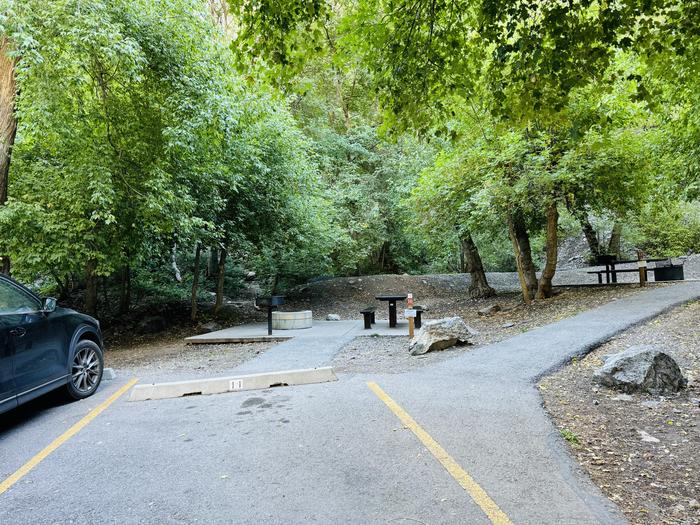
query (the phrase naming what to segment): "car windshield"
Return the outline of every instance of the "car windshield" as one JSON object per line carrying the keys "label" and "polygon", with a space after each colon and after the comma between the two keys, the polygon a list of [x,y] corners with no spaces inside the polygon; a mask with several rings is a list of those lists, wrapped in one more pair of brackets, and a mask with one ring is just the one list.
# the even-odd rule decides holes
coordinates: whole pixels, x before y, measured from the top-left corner
{"label": "car windshield", "polygon": [[35,298],[28,293],[17,286],[0,278],[0,315],[34,312],[39,309],[39,304]]}

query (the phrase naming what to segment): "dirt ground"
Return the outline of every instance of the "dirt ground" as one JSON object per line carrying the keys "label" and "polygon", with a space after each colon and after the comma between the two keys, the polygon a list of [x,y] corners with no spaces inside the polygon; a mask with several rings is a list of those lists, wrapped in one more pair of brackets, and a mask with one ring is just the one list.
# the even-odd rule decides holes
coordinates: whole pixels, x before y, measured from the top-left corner
{"label": "dirt ground", "polygon": [[411,356],[408,351],[409,338],[396,336],[363,336],[357,338],[344,347],[335,357],[330,364],[337,372],[348,373],[374,373],[389,374],[406,372],[430,364],[446,360],[472,348],[470,345],[459,346],[437,352],[432,352],[418,356]]}
{"label": "dirt ground", "polygon": [[[539,385],[546,407],[564,437],[570,444],[572,452],[597,485],[620,507],[632,524],[700,525],[700,301],[677,308],[644,325],[623,333],[587,356],[545,379]],[[642,394],[626,395],[592,384],[592,371],[602,365],[602,356],[618,352],[637,344],[658,344],[667,349],[677,360],[689,382],[688,389],[676,395],[663,397]]]}
{"label": "dirt ground", "polygon": [[[429,308],[425,315],[427,319],[458,315],[479,332],[468,345],[455,347],[439,352],[433,352],[420,356],[411,356],[408,352],[408,337],[375,337],[370,334],[357,338],[345,346],[330,364],[340,372],[355,373],[401,373],[450,358],[470,350],[473,346],[494,343],[543,325],[551,323],[639,291],[637,287],[619,286],[615,287],[580,287],[560,288],[556,296],[546,301],[536,302],[529,306],[523,304],[519,295],[502,293],[496,297],[477,301],[464,299],[460,290],[456,287],[451,291],[442,291],[442,296],[428,296],[429,290],[423,290],[424,300],[420,302]],[[501,310],[488,315],[479,315],[479,310],[492,305],[499,305]],[[330,303],[325,308],[340,311],[341,303]],[[313,303],[312,308],[324,307]]]}
{"label": "dirt ground", "polygon": [[[473,301],[465,297],[467,283],[463,275],[406,276],[380,275],[355,278],[339,278],[311,283],[290,294],[282,310],[289,311],[312,309],[315,319],[324,319],[328,313],[337,313],[344,319],[361,320],[360,309],[369,304],[377,304],[377,318],[388,318],[388,306],[375,300],[375,295],[392,291],[411,291],[419,304],[425,307],[424,320],[459,315],[479,333],[472,342],[478,345],[499,341],[517,334],[573,315],[587,309],[639,292],[639,288],[634,285],[591,287],[562,287],[556,289],[557,295],[545,301],[537,301],[528,306],[523,303],[519,293],[501,292],[495,297]],[[143,335],[123,333],[107,339],[106,366],[132,370],[140,375],[161,372],[196,372],[200,370],[215,373],[230,370],[269,348],[270,344],[190,346],[184,344],[184,338],[202,332],[202,328],[184,323],[179,327],[160,334]],[[407,358],[407,340],[393,341],[389,338],[361,338],[342,350],[335,365],[346,371],[398,372],[447,358],[469,348],[463,347],[421,358]],[[240,308],[245,322],[266,320],[264,314],[253,309]],[[488,315],[480,315],[478,311],[496,305],[501,309]],[[238,322],[220,323],[221,329]],[[399,318],[402,318],[403,305],[399,305]]]}
{"label": "dirt ground", "polygon": [[117,369],[128,369],[130,373],[140,375],[187,373],[194,375],[201,373],[212,375],[224,373],[255,357],[270,348],[274,343],[221,344],[213,345],[185,345],[184,338],[191,333],[178,332],[165,337],[161,336],[144,337],[121,346],[109,347],[105,354],[105,366]]}
{"label": "dirt ground", "polygon": [[[492,298],[473,300],[466,297],[467,281],[464,275],[430,275],[422,276],[379,275],[356,278],[340,278],[308,284],[290,295],[284,310],[312,310],[315,319],[324,319],[327,314],[338,314],[343,319],[362,319],[359,311],[367,305],[377,306],[376,318],[388,319],[388,305],[375,300],[375,295],[393,292],[414,293],[415,303],[425,307],[424,318],[428,320],[452,316],[460,316],[479,333],[473,343],[480,344],[495,342],[542,325],[557,321],[583,311],[635,293],[639,293],[640,289],[637,285],[624,285],[593,287],[556,287],[557,296],[544,301],[534,301],[531,306],[524,305],[520,293],[502,292]],[[500,311],[486,316],[479,315],[479,310],[498,304]],[[401,320],[404,304],[399,303],[398,308]]]}

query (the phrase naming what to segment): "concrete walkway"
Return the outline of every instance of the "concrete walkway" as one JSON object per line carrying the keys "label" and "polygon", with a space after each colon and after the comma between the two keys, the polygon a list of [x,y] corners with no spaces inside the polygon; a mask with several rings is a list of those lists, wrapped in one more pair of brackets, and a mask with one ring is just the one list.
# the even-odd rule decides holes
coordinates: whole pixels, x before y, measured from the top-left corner
{"label": "concrete walkway", "polygon": [[[341,377],[341,382],[323,389],[328,407],[315,415],[315,422],[331,416],[332,406],[342,406],[351,414],[353,399],[358,407],[367,406],[366,381],[375,381],[424,428],[477,482],[515,523],[571,525],[626,523],[616,507],[581,473],[545,412],[535,382],[541,376],[604,342],[618,333],[657,315],[677,305],[700,297],[700,282],[687,283],[661,288],[622,299],[562,321],[527,332],[502,342],[474,349],[455,358],[411,373],[368,377],[359,375]],[[327,340],[305,339],[296,343],[305,347],[306,360],[303,366],[320,366],[326,364],[340,345],[357,334],[351,330],[330,346]],[[258,370],[262,368],[289,367],[293,364],[284,358],[277,362],[280,352],[269,352],[246,366],[245,370]],[[471,504],[458,519],[437,520],[442,523],[489,523],[481,509]],[[325,433],[324,425],[311,421],[305,431],[306,436]],[[406,441],[406,436],[396,436],[394,443],[385,442],[388,452]],[[267,442],[264,446],[273,457],[275,444]],[[256,455],[265,455],[265,450],[258,449]],[[373,452],[364,460],[372,462]]]}
{"label": "concrete walkway", "polygon": [[[285,338],[289,339],[268,350],[255,359],[247,362],[236,368],[236,372],[250,373],[319,367],[330,361],[341,348],[358,336],[408,336],[408,326],[406,321],[399,322],[395,328],[389,328],[387,320],[378,320],[371,330],[364,330],[362,320],[324,321],[315,320],[312,327],[308,329],[282,330],[274,330],[272,337]],[[195,343],[243,340],[248,341],[267,340],[267,323],[255,323],[238,326],[187,338],[188,342]]]}

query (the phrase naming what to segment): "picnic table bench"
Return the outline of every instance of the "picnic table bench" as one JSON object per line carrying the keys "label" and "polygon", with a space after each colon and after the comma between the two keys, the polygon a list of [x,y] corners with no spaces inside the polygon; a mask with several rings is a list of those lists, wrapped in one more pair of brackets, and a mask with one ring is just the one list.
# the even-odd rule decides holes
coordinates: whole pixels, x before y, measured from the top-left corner
{"label": "picnic table bench", "polygon": [[376,323],[375,316],[376,307],[370,305],[361,310],[360,312],[363,316],[364,322],[364,329],[371,329],[372,324]]}
{"label": "picnic table bench", "polygon": [[[372,329],[372,324],[376,324],[376,320],[375,316],[376,312],[376,307],[372,305],[368,305],[359,312],[363,315],[364,327],[366,329]],[[422,324],[422,314],[425,310],[423,306],[417,305],[412,308],[417,312],[414,320],[415,328],[421,328]],[[394,327],[396,324],[396,314],[394,311]],[[390,311],[390,327],[391,325],[391,309]],[[391,302],[390,304],[390,310],[391,308]]]}

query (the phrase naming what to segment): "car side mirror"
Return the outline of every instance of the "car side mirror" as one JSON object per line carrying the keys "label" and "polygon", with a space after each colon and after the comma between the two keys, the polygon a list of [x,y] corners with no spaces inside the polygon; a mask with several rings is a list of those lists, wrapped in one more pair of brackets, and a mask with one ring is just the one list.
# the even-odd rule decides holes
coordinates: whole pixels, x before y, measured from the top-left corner
{"label": "car side mirror", "polygon": [[48,297],[43,299],[42,304],[42,312],[45,313],[50,313],[54,311],[56,311],[55,310],[57,306],[57,302],[56,298]]}

